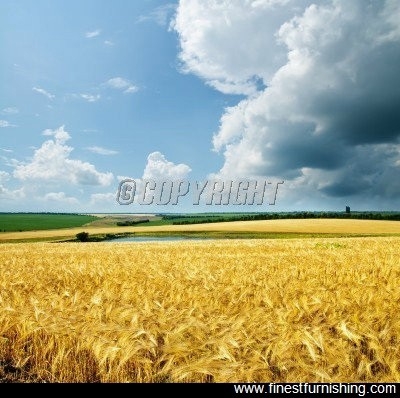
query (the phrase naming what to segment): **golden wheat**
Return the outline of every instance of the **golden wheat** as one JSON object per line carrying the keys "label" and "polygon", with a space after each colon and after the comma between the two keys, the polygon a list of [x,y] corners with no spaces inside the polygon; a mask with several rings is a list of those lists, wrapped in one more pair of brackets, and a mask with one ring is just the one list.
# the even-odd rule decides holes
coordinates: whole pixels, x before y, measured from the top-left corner
{"label": "golden wheat", "polygon": [[400,237],[377,238],[296,239],[284,240],[228,240],[138,243],[47,243],[1,244],[0,249],[0,376],[59,382],[261,382],[269,381],[304,382],[400,381]]}

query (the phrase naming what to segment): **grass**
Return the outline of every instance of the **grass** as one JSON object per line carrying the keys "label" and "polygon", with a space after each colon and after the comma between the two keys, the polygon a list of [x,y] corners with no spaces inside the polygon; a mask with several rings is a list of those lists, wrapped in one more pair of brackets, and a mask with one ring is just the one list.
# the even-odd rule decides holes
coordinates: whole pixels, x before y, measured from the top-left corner
{"label": "grass", "polygon": [[141,243],[49,243],[3,244],[0,253],[0,379],[13,380],[60,382],[387,382],[400,381],[400,315],[399,311],[400,237],[358,238],[336,238],[223,240]]}
{"label": "grass", "polygon": [[0,213],[0,232],[7,232],[56,229],[69,228],[82,226],[97,219],[97,217],[88,215],[72,214],[35,213]]}

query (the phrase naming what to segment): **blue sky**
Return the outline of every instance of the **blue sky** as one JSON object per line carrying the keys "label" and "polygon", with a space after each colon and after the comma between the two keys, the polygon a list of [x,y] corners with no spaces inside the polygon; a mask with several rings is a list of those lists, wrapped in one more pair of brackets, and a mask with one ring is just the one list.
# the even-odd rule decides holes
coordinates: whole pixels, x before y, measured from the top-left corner
{"label": "blue sky", "polygon": [[[400,188],[400,88],[392,82],[398,78],[400,59],[400,4],[395,1],[372,1],[240,0],[122,1],[2,0],[0,4],[0,47],[2,54],[0,69],[0,211],[134,212],[193,211],[232,211],[341,210],[347,205],[360,210],[399,210]],[[119,205],[115,198],[119,182],[127,177],[140,181],[144,179],[185,179],[189,181],[249,179],[282,180],[275,206],[192,206],[189,199],[180,206]]]}

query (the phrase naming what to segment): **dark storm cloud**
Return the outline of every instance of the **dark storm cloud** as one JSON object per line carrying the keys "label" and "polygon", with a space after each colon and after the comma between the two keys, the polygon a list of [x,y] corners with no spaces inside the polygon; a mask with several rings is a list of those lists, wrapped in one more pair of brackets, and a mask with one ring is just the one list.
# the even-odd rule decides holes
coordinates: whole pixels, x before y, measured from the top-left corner
{"label": "dark storm cloud", "polygon": [[368,197],[396,198],[400,197],[399,158],[399,145],[396,146],[385,144],[374,146],[372,151],[370,145],[361,145],[355,148],[351,158],[349,158],[345,166],[338,172],[334,181],[322,189],[323,192],[333,197],[348,196],[358,194]]}
{"label": "dark storm cloud", "polygon": [[[400,86],[398,82],[400,70],[400,42],[384,44],[371,49],[352,62],[352,78],[348,77],[347,82],[340,89],[333,92],[326,91],[317,96],[312,105],[312,113],[317,117],[322,117],[329,120],[329,133],[351,145],[374,143],[395,142],[400,135]],[[336,63],[341,61],[337,58]]]}
{"label": "dark storm cloud", "polygon": [[[214,8],[212,1],[193,1],[189,4],[199,8],[200,14],[209,16],[207,24],[188,8],[189,2],[181,1],[178,10],[181,23],[179,30],[182,46],[181,60],[190,59],[186,65],[187,69],[200,76],[216,88],[229,82],[230,91],[249,95],[236,106],[225,109],[219,129],[213,138],[214,149],[222,153],[225,161],[217,176],[272,176],[286,180],[300,191],[318,192],[324,197],[360,196],[360,200],[390,199],[393,205],[398,205],[400,197],[400,83],[400,2],[393,0],[338,0],[295,3],[291,1],[235,1]],[[242,85],[256,75],[264,82],[264,86],[249,94]],[[252,36],[256,22],[259,36],[268,39],[253,41]],[[280,27],[276,28],[276,22],[271,22],[279,9]],[[238,36],[242,38],[241,45],[235,46]],[[264,25],[258,24],[263,14]],[[196,30],[184,27],[196,25]],[[286,61],[281,55],[286,51]],[[269,55],[261,58],[255,54]]]}

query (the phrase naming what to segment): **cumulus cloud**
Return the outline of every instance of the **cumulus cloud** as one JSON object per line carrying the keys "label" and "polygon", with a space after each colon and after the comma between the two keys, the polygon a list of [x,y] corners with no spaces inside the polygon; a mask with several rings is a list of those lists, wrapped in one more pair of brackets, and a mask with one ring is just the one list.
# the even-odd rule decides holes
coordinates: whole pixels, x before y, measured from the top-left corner
{"label": "cumulus cloud", "polygon": [[137,91],[138,91],[138,87],[133,84],[128,80],[120,77],[116,77],[108,80],[105,84],[108,87],[122,91],[125,93],[133,93]]}
{"label": "cumulus cloud", "polygon": [[224,155],[224,164],[216,176],[247,177],[270,176],[285,180],[294,189],[328,198],[357,196],[361,198],[400,198],[399,162],[400,124],[400,86],[396,84],[400,62],[400,30],[398,22],[400,3],[392,0],[367,2],[363,0],[301,1],[269,1],[233,0],[228,2],[181,0],[172,27],[179,35],[181,48],[180,55],[184,71],[196,74],[217,90],[226,93],[238,93],[246,96],[237,105],[226,109],[220,120],[220,126],[213,138],[213,149]]}
{"label": "cumulus cloud", "polygon": [[48,129],[43,132],[43,135],[54,137],[44,142],[40,148],[35,150],[32,158],[29,162],[17,164],[12,176],[21,180],[32,180],[51,181],[57,183],[65,181],[73,184],[84,185],[97,185],[106,186],[110,184],[114,178],[111,172],[104,173],[97,171],[94,165],[77,159],[71,159],[70,155],[74,148],[66,145],[66,141],[70,139],[69,133],[64,130],[64,125],[54,130]]}
{"label": "cumulus cloud", "polygon": [[[163,183],[168,182],[174,182],[187,180],[191,169],[188,165],[181,163],[177,164],[170,161],[160,152],[156,151],[149,154],[147,158],[147,162],[141,178],[137,178],[130,176],[117,176],[117,179],[120,183],[125,180],[134,180],[133,199],[133,204],[140,206],[144,205],[141,201],[146,196],[146,206],[147,211],[157,211],[157,201],[159,200],[168,202],[168,188],[165,188]],[[149,180],[155,181],[156,185],[155,187],[149,188],[147,184]],[[114,204],[117,198],[117,191],[112,197],[108,196],[109,200],[113,199]],[[153,200],[150,199],[153,195]]]}
{"label": "cumulus cloud", "polygon": [[[182,63],[182,71],[193,73],[204,79],[211,86],[224,93],[249,95],[254,94],[261,83],[267,84],[277,68],[285,62],[285,49],[278,44],[274,35],[287,17],[287,10],[281,8],[288,1],[269,1],[235,0],[227,2],[218,2],[211,0],[181,0],[171,26],[179,35],[181,50],[179,56]],[[299,0],[298,5],[304,3]]]}
{"label": "cumulus cloud", "polygon": [[176,164],[172,162],[167,160],[165,156],[161,152],[156,151],[148,155],[146,167],[145,167],[142,178],[144,179],[165,180],[177,180],[186,179],[188,175],[191,171],[191,169],[188,165],[180,163],[181,164]]}

